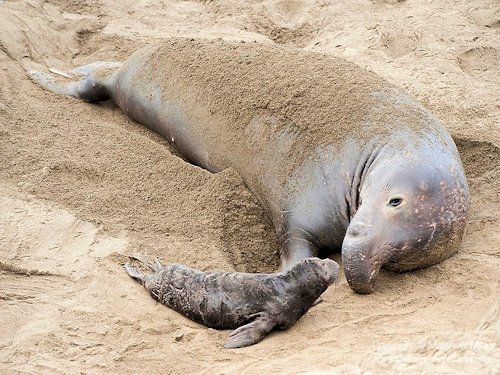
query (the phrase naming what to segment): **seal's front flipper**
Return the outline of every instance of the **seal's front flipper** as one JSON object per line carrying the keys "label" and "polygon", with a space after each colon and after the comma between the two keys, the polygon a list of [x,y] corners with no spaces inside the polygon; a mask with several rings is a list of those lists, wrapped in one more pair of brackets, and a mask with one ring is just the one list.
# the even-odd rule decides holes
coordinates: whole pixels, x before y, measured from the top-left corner
{"label": "seal's front flipper", "polygon": [[260,316],[252,322],[240,327],[235,330],[230,334],[229,338],[223,346],[230,349],[235,348],[239,348],[244,347],[255,344],[259,342],[274,328],[275,324],[266,316]]}
{"label": "seal's front flipper", "polygon": [[30,77],[42,87],[47,90],[58,94],[70,96],[90,102],[94,102],[106,100],[110,98],[110,88],[114,79],[114,73],[121,65],[120,63],[110,62],[96,62],[70,70],[70,74],[62,73],[62,76],[56,74],[33,71],[29,72]]}
{"label": "seal's front flipper", "polygon": [[283,241],[281,252],[281,259],[282,271],[287,271],[289,270],[303,259],[315,256],[318,254],[318,248],[311,234],[308,232],[301,229],[293,229],[280,236]]}

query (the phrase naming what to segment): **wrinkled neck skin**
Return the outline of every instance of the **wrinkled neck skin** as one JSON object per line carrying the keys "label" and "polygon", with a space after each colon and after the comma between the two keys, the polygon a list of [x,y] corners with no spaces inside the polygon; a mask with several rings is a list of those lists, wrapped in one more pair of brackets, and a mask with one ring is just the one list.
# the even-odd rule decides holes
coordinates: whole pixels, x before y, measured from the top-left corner
{"label": "wrinkled neck skin", "polygon": [[296,170],[295,174],[289,181],[287,191],[291,192],[285,210],[281,213],[283,220],[278,234],[284,246],[285,255],[283,268],[289,268],[303,257],[312,256],[308,251],[316,251],[327,248],[329,252],[340,251],[346,231],[351,220],[357,212],[360,201],[360,187],[374,161],[381,152],[375,139],[366,144],[362,145],[354,141],[347,141],[341,151],[329,145],[318,148],[315,155]]}
{"label": "wrinkled neck skin", "polygon": [[[469,201],[468,187],[457,150],[451,138],[445,132],[428,135],[400,131],[388,141],[383,142],[375,137],[362,146],[355,142],[348,142],[340,154],[326,148],[319,150],[317,158],[305,165],[309,172],[296,174],[300,176],[308,176],[301,180],[295,180],[297,194],[292,198],[291,209],[286,212],[286,225],[280,236],[286,247],[295,247],[288,253],[309,256],[308,251],[326,248],[332,250],[341,249],[345,275],[352,289],[359,293],[371,293],[374,289],[375,281],[381,267],[397,271],[403,271],[425,267],[444,260],[457,251],[462,238]],[[400,203],[394,208],[391,203]]]}

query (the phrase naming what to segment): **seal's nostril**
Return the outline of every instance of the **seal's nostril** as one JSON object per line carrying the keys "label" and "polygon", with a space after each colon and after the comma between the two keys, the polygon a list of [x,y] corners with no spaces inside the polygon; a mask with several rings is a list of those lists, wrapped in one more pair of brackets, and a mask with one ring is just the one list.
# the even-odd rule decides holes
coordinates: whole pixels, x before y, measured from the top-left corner
{"label": "seal's nostril", "polygon": [[349,235],[351,235],[353,237],[358,237],[359,235],[359,231],[358,231],[355,229],[350,229],[349,231]]}
{"label": "seal's nostril", "polygon": [[347,234],[352,237],[359,237],[366,236],[367,234],[367,232],[363,225],[357,224],[351,224],[348,229],[348,230]]}

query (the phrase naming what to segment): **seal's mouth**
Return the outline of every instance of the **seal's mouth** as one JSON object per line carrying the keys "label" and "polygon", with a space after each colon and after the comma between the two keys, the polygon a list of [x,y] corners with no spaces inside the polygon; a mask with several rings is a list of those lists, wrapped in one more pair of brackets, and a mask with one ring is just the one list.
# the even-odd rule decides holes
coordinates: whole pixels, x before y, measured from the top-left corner
{"label": "seal's mouth", "polygon": [[370,246],[363,241],[345,239],[342,248],[342,257],[346,278],[351,288],[356,292],[362,294],[369,294],[373,292],[375,288],[375,283],[381,267],[387,262],[390,257],[392,247],[387,244],[383,244],[374,248]]}
{"label": "seal's mouth", "polygon": [[359,272],[359,268],[354,270],[348,265],[344,265],[344,268],[347,280],[350,286],[356,293],[363,294],[368,294],[372,293],[375,289],[375,283],[381,266],[379,266],[371,270],[362,270],[362,272]]}

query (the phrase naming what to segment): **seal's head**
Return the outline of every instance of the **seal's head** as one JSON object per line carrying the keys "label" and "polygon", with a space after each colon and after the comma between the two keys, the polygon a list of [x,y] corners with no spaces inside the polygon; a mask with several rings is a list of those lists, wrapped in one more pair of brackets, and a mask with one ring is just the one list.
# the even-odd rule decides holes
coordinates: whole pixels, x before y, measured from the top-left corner
{"label": "seal's head", "polygon": [[326,284],[330,285],[338,281],[339,273],[339,266],[336,262],[332,260],[327,258],[328,259],[311,258],[315,262],[322,277]]}
{"label": "seal's head", "polygon": [[296,279],[304,278],[310,282],[312,275],[315,275],[324,282],[327,287],[338,281],[339,273],[339,265],[333,260],[326,258],[327,259],[322,259],[315,257],[310,257],[301,260],[288,271],[286,272]]}
{"label": "seal's head", "polygon": [[359,293],[369,293],[373,291],[376,278],[381,267],[397,271],[405,271],[429,266],[445,259],[450,256],[458,249],[465,226],[465,219],[469,204],[469,197],[467,183],[458,157],[449,159],[449,154],[426,154],[427,159],[414,160],[405,157],[386,159],[379,164],[375,162],[369,169],[359,192],[360,204],[349,225],[342,247],[342,255],[346,277],[352,289]]}

